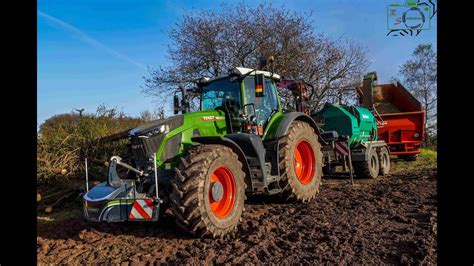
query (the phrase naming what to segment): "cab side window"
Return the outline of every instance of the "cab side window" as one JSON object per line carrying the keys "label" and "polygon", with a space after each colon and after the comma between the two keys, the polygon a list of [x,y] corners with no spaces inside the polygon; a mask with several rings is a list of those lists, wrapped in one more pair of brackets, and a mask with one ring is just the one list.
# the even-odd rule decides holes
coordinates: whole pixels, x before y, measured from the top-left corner
{"label": "cab side window", "polygon": [[278,110],[278,102],[274,83],[269,79],[265,79],[264,88],[264,97],[255,97],[255,85],[254,76],[250,76],[245,78],[244,82],[245,96],[245,104],[254,103],[257,116],[257,122],[260,124],[264,124],[268,118],[272,115],[272,110]]}

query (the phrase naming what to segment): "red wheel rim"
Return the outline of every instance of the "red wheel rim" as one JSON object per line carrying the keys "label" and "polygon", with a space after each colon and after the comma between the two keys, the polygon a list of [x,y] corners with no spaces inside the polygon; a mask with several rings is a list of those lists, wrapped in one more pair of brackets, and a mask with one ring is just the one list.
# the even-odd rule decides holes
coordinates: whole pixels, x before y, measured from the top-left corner
{"label": "red wheel rim", "polygon": [[294,167],[296,175],[299,181],[303,184],[308,184],[313,179],[314,173],[315,158],[313,150],[310,144],[304,140],[300,140],[296,146],[294,153]]}
{"label": "red wheel rim", "polygon": [[[233,175],[229,169],[221,166],[216,168],[211,175],[209,188],[209,192],[208,196],[211,210],[217,218],[225,218],[233,210],[234,206],[236,190],[235,180]],[[219,182],[222,186],[223,191],[222,193],[222,197],[219,201],[215,201],[211,194],[212,184],[215,182]]]}

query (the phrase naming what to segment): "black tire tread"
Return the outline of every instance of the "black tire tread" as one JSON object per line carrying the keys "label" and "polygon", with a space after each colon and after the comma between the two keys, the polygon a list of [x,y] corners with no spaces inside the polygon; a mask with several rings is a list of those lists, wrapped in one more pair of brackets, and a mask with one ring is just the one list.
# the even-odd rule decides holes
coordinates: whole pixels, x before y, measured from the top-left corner
{"label": "black tire tread", "polygon": [[[242,167],[242,163],[238,160],[238,156],[228,147],[221,145],[198,145],[191,147],[188,151],[186,156],[181,158],[181,162],[179,166],[174,168],[176,175],[176,179],[170,182],[171,193],[169,197],[170,201],[171,211],[175,218],[176,224],[185,231],[194,235],[200,236],[211,235],[215,237],[224,236],[236,228],[238,222],[241,218],[241,214],[233,224],[228,228],[221,228],[216,226],[207,219],[209,215],[204,207],[205,201],[199,199],[199,193],[202,193],[204,189],[204,181],[207,176],[207,173],[214,159],[224,156],[227,156],[237,164],[240,172],[233,174],[237,185],[243,186],[243,191],[245,191],[244,174]],[[245,200],[245,193],[242,198]]]}
{"label": "black tire tread", "polygon": [[[379,162],[379,174],[383,176],[388,175],[390,170],[391,165],[390,161],[390,157],[389,152],[387,147],[384,146],[379,148],[377,153]],[[388,156],[388,164],[386,168],[385,165],[382,164],[383,160],[383,158],[382,158],[384,153],[386,153]]]}
{"label": "black tire tread", "polygon": [[[364,178],[368,178],[373,179],[377,178],[378,174],[378,172],[377,171],[377,176],[373,177],[371,174],[370,165],[370,157],[369,155],[369,160],[365,161],[360,161],[352,162],[353,164],[353,169],[355,174],[357,178],[361,179]],[[376,152],[375,149],[371,149],[373,150],[369,152]],[[380,165],[379,163],[379,167],[380,169]],[[377,159],[378,161],[378,156]]]}
{"label": "black tire tread", "polygon": [[[303,201],[301,202],[309,201],[314,198],[319,191],[319,188],[321,184],[323,155],[321,149],[321,145],[318,140],[318,136],[310,125],[302,121],[294,121],[289,130],[287,135],[280,140],[280,160],[279,164],[281,176],[280,186],[283,188],[282,196],[290,201]],[[291,148],[291,143],[295,142],[296,134],[301,131],[305,131],[309,134],[313,134],[316,140],[316,145],[311,148],[317,152],[316,157],[316,176],[314,177],[316,180],[316,187],[313,193],[307,194],[299,194],[295,188],[298,184],[295,182],[299,182],[294,178],[288,178],[288,174],[291,169],[289,165],[293,163],[293,154],[290,154]]]}

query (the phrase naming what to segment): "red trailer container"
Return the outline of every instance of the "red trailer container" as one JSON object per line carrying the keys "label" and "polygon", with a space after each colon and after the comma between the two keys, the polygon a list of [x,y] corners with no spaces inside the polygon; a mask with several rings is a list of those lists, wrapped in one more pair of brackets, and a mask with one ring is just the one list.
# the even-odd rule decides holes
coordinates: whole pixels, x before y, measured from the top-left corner
{"label": "red trailer container", "polygon": [[377,79],[375,71],[365,75],[363,85],[357,89],[359,94],[359,100],[363,107],[374,110],[374,115],[377,120],[378,134],[380,140],[384,140],[389,145],[390,153],[406,160],[415,160],[420,151],[420,147],[422,143],[424,135],[424,123],[425,115],[421,103],[398,82],[386,84],[374,84]]}

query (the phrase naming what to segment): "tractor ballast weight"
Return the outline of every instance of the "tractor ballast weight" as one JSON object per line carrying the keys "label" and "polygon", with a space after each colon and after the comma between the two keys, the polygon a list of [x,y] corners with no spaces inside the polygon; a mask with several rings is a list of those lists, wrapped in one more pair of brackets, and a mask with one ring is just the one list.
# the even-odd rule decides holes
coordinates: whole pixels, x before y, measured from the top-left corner
{"label": "tractor ballast weight", "polygon": [[[143,196],[138,196],[135,179],[121,179],[117,171],[117,167],[120,166],[130,170],[141,176],[145,173],[125,163],[117,156],[113,156],[108,164],[107,181],[99,184],[94,187],[84,195],[84,215],[87,220],[100,222],[101,221],[111,222],[130,221],[141,221],[145,220],[154,221],[158,221],[161,200],[156,192],[155,197]],[[155,174],[155,181],[157,176]]]}

